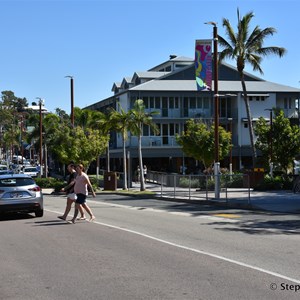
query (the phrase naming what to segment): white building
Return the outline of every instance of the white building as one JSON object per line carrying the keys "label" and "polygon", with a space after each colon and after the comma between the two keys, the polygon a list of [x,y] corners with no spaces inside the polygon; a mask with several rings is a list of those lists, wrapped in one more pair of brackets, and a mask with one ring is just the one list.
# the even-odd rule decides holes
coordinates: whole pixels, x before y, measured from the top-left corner
{"label": "white building", "polygon": [[[154,116],[154,120],[160,129],[160,133],[157,137],[151,133],[149,127],[144,127],[142,142],[143,159],[148,168],[154,170],[164,170],[172,172],[179,172],[181,166],[186,166],[188,171],[193,172],[196,164],[194,160],[184,156],[174,137],[183,130],[185,122],[191,118],[200,119],[206,122],[213,123],[213,91],[197,91],[194,66],[194,60],[190,58],[171,55],[170,59],[144,72],[134,72],[131,77],[124,77],[121,82],[113,84],[112,90],[114,95],[87,107],[89,109],[104,111],[108,106],[117,109],[116,103],[119,102],[125,111],[129,110],[136,99],[143,99],[148,111],[158,111],[160,115]],[[239,75],[236,68],[223,62],[219,67],[219,107],[220,125],[229,130],[229,126],[232,125],[233,139],[233,146],[232,153],[234,170],[242,167],[251,167],[251,151],[247,117]],[[298,115],[296,111],[295,103],[300,94],[299,89],[267,81],[248,73],[245,73],[246,86],[249,97],[253,123],[260,117],[270,120],[270,109],[279,108],[283,110],[286,116],[298,123]],[[119,170],[122,165],[122,142],[120,134],[113,134],[110,145],[111,149],[110,154],[113,164]],[[127,142],[127,149],[130,153],[133,169],[137,164],[137,137],[131,135]],[[221,166],[228,167],[229,159],[221,161]]]}

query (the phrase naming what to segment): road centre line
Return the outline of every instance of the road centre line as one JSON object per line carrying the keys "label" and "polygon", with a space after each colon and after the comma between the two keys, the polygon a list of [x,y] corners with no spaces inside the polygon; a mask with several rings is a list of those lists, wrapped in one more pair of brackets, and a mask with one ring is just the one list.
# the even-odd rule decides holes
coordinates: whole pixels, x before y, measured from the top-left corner
{"label": "road centre line", "polygon": [[[175,243],[146,234],[133,230],[101,222],[95,221],[93,221],[93,223],[111,228],[127,232],[141,236],[147,238],[178,248],[186,250],[214,258],[231,263],[237,265],[250,269],[264,273],[275,277],[293,282],[297,284],[300,284],[300,280],[283,275],[276,272],[271,271],[245,263],[232,259],[212,253],[185,246],[180,244]],[[59,212],[46,209],[45,210],[52,213],[58,214]]]}

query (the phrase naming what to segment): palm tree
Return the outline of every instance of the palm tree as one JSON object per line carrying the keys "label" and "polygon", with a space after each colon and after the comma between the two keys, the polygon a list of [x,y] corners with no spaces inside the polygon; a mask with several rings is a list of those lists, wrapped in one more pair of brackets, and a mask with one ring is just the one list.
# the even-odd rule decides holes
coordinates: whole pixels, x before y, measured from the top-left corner
{"label": "palm tree", "polygon": [[123,151],[123,162],[124,182],[123,189],[126,190],[128,189],[127,182],[127,174],[126,153],[126,142],[128,138],[128,132],[129,128],[132,123],[132,116],[130,111],[126,113],[118,102],[119,110],[119,111],[114,110],[113,109],[111,114],[112,122],[116,131],[121,132],[122,137]]}
{"label": "palm tree", "polygon": [[[94,129],[98,128],[101,132],[101,134],[106,135],[108,138],[107,148],[106,151],[107,171],[108,172],[110,172],[110,149],[109,145],[110,135],[111,130],[114,129],[114,125],[112,121],[112,112],[108,110],[106,113],[105,113],[98,111],[92,111],[92,118],[93,120],[91,124]],[[99,157],[97,160],[97,168],[99,165]]]}
{"label": "palm tree", "polygon": [[140,190],[143,191],[145,190],[144,171],[143,167],[142,152],[142,148],[141,141],[143,125],[151,126],[150,127],[154,133],[158,133],[158,129],[156,124],[153,121],[152,116],[159,113],[154,111],[149,113],[145,111],[145,106],[143,100],[139,99],[137,100],[136,100],[133,107],[129,112],[131,116],[131,122],[129,126],[129,130],[135,135],[137,135],[138,139],[138,153],[140,172]]}
{"label": "palm tree", "polygon": [[269,27],[262,29],[257,25],[251,33],[250,30],[250,22],[254,16],[253,12],[249,12],[241,19],[238,8],[237,13],[238,21],[237,32],[235,33],[228,19],[223,18],[223,27],[225,27],[227,38],[228,36],[228,41],[218,35],[218,43],[224,48],[219,55],[219,62],[226,58],[232,59],[236,60],[236,64],[239,74],[242,86],[244,100],[247,114],[250,139],[252,151],[253,166],[255,166],[257,155],[254,140],[254,135],[249,102],[244,75],[245,64],[249,63],[252,67],[254,71],[259,71],[262,75],[263,73],[261,66],[262,59],[270,54],[274,54],[282,57],[286,52],[285,48],[273,46],[269,47],[264,47],[263,45],[266,38],[276,33],[276,29]]}

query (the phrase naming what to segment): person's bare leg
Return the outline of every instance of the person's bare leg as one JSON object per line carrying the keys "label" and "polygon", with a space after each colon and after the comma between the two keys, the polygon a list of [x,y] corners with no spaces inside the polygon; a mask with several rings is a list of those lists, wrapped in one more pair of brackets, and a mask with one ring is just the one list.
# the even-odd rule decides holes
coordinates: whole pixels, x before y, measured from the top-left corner
{"label": "person's bare leg", "polygon": [[88,221],[92,221],[95,220],[95,217],[92,212],[88,205],[85,203],[83,204],[82,205],[82,206],[87,212],[90,216],[90,220]]}
{"label": "person's bare leg", "polygon": [[79,203],[75,203],[75,208],[74,215],[71,221],[74,225],[77,218],[79,210],[80,204]]}
{"label": "person's bare leg", "polygon": [[69,198],[67,198],[67,202],[64,214],[63,215],[58,217],[59,218],[65,220],[66,220],[67,217],[71,209],[72,205],[74,201],[75,200],[73,200]]}
{"label": "person's bare leg", "polygon": [[81,216],[80,219],[84,219],[85,220],[86,219],[82,205],[79,205],[78,208],[79,211]]}

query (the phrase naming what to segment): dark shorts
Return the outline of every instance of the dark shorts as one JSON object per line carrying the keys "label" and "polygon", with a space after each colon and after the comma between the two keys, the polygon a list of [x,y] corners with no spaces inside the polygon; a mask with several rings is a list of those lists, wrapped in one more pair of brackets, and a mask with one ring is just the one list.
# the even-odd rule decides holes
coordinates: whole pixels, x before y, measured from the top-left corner
{"label": "dark shorts", "polygon": [[84,204],[86,201],[86,197],[88,197],[84,194],[78,193],[80,194],[76,194],[77,196],[76,203],[80,204]]}

